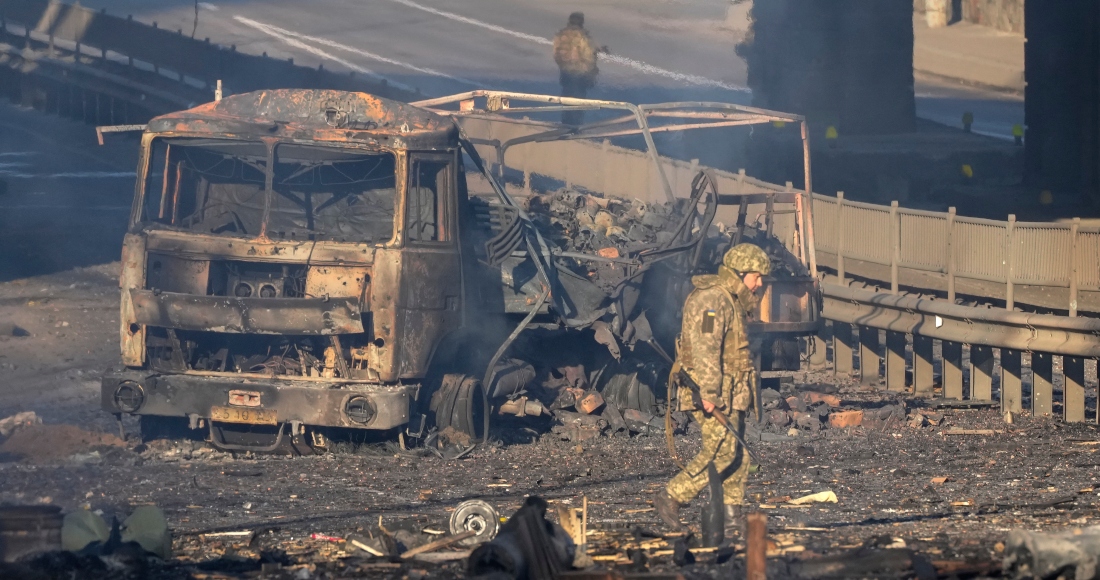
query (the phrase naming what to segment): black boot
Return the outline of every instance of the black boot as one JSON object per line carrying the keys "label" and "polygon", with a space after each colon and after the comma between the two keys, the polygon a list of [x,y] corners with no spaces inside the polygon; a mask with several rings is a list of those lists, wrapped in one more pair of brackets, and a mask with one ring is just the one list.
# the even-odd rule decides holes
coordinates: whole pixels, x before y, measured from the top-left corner
{"label": "black boot", "polygon": [[746,535],[746,524],[743,511],[743,506],[739,504],[735,505],[731,504],[724,505],[725,513],[725,534],[728,540],[736,536],[743,540]]}
{"label": "black boot", "polygon": [[679,517],[680,504],[668,494],[667,490],[662,489],[654,498],[654,506],[658,515],[665,524],[676,530],[681,528]]}

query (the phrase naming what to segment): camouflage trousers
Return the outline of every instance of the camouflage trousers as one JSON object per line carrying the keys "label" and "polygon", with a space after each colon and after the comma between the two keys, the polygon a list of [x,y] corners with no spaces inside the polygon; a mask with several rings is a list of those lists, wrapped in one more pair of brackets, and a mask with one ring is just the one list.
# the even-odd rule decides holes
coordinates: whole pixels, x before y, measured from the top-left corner
{"label": "camouflage trousers", "polygon": [[[694,411],[693,418],[702,425],[702,447],[698,454],[685,466],[684,470],[671,479],[666,489],[673,499],[682,504],[690,502],[708,483],[707,467],[712,460],[718,473],[723,480],[723,502],[728,505],[742,505],[750,461],[744,450],[731,433],[714,418],[706,415],[700,411]],[[730,423],[743,438],[745,411],[734,411],[729,414]]]}

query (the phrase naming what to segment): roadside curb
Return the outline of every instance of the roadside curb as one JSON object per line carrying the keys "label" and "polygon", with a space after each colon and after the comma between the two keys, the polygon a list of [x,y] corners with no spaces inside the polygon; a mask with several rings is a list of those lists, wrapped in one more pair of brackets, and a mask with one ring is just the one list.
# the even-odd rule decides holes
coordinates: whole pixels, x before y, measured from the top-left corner
{"label": "roadside curb", "polygon": [[985,83],[935,72],[914,67],[914,74],[918,81],[922,76],[928,80],[954,83],[960,85],[992,91],[1008,95],[1020,97],[1024,97],[1024,87],[1014,88],[1000,85]]}

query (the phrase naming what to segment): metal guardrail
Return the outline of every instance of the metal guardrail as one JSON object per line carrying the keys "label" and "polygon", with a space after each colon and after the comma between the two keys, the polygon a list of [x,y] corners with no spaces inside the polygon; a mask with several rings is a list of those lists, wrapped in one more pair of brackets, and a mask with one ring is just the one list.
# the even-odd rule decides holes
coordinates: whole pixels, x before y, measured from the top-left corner
{"label": "metal guardrail", "polygon": [[[1029,399],[1028,409],[1035,415],[1052,415],[1060,401],[1062,418],[1070,422],[1086,421],[1086,364],[1094,365],[1100,354],[1100,319],[1059,316],[960,306],[952,303],[824,284],[823,317],[831,321],[833,372],[846,376],[858,370],[863,383],[877,383],[882,365],[887,390],[902,391],[910,385],[917,396],[933,396],[935,383],[934,358],[940,358],[942,394],[945,398],[999,402],[1005,412],[1021,412]],[[880,331],[885,331],[885,362],[881,353]],[[858,368],[852,361],[858,350]],[[1027,381],[1025,371],[1029,366],[1031,378]],[[911,365],[905,359],[911,349]],[[1100,417],[1093,413],[1090,420],[1097,421]],[[938,340],[940,356],[935,355]]]}
{"label": "metal guardrail", "polygon": [[[836,272],[835,284],[824,284],[823,317],[831,321],[834,371],[843,375],[857,370],[865,383],[876,382],[883,374],[887,389],[902,390],[911,385],[916,394],[931,397],[936,379],[933,374],[935,350],[939,350],[941,395],[947,398],[999,401],[1004,412],[1020,412],[1026,407],[1036,415],[1052,415],[1060,402],[1061,416],[1068,422],[1100,421],[1100,413],[1086,413],[1086,370],[1100,355],[1100,319],[1077,317],[1079,310],[1098,312],[1096,294],[1082,304],[1082,294],[1100,291],[1100,228],[1081,226],[1079,219],[1069,223],[1018,222],[1013,215],[1005,221],[960,217],[953,211],[933,212],[847,201],[840,192],[836,198],[814,194],[815,241],[820,263]],[[958,295],[1004,302],[1004,308],[969,307],[955,304]],[[851,275],[889,285],[889,293],[848,287]],[[1069,317],[1016,311],[1020,305],[1066,311]],[[899,295],[903,286],[927,295],[946,294],[947,301]],[[885,331],[885,346],[880,343],[880,331]],[[858,351],[858,369],[852,361]]]}
{"label": "metal guardrail", "polygon": [[[1006,221],[961,217],[952,212],[933,212],[878,205],[845,200],[842,193],[834,197],[814,194],[815,241],[818,252],[826,255],[822,262],[835,269],[841,281],[854,273],[860,277],[889,283],[893,293],[902,285],[946,293],[950,301],[960,294],[1005,301],[1006,309],[1011,310],[1019,303],[1065,311],[1075,317],[1080,310],[1092,310],[1098,305],[1094,296],[1087,305],[1080,302],[1082,292],[1100,292],[1100,227],[1083,227],[1078,219],[1070,223],[1019,222],[1012,216]],[[960,281],[970,284],[960,292]],[[1029,287],[1027,296],[1021,293],[1021,287]],[[878,265],[889,269],[875,269],[869,265]]]}

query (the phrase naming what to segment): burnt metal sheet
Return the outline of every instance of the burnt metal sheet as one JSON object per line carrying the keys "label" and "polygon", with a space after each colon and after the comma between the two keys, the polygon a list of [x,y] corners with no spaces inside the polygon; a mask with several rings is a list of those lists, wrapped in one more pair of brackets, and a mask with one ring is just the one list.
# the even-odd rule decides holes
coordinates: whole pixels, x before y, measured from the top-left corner
{"label": "burnt metal sheet", "polygon": [[186,110],[156,117],[148,123],[148,132],[163,134],[220,134],[261,135],[288,139],[405,146],[411,149],[435,149],[452,147],[456,144],[457,129],[451,119],[412,105],[363,93],[314,89],[272,89],[234,95]]}
{"label": "burnt metal sheet", "polygon": [[[406,424],[409,419],[410,405],[418,387],[414,385],[386,385],[362,383],[335,383],[287,378],[243,378],[228,376],[205,376],[197,374],[162,374],[131,370],[106,372],[101,382],[101,406],[108,413],[125,412],[117,406],[115,391],[123,381],[141,385],[144,395],[142,405],[131,414],[174,417],[196,416],[209,419],[212,406],[230,405],[230,392],[245,389],[258,394],[260,405],[249,409],[263,409],[274,412],[277,422],[281,424],[297,421],[310,425],[383,430]],[[365,423],[351,421],[346,412],[349,401],[364,397],[374,409],[374,416]]]}
{"label": "burnt metal sheet", "polygon": [[364,331],[359,300],[355,298],[244,298],[217,296],[203,296],[137,289],[130,289],[130,295],[136,322],[147,325],[189,330],[201,330],[230,333],[324,335],[359,333]]}

